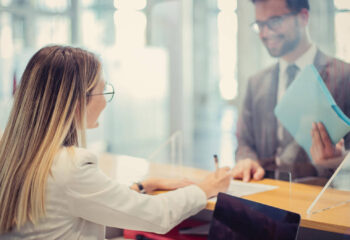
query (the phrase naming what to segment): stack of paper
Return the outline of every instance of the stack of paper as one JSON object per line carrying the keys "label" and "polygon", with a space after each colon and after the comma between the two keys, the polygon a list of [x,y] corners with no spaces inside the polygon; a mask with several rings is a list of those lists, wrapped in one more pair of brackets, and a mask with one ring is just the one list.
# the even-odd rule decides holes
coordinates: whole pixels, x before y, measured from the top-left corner
{"label": "stack of paper", "polygon": [[[229,194],[233,196],[240,197],[254,194],[272,190],[273,190],[279,187],[276,186],[256,183],[237,181],[239,180],[231,180],[229,187],[226,193]],[[208,200],[211,201],[216,202],[217,198],[215,197]]]}
{"label": "stack of paper", "polygon": [[327,130],[331,140],[335,144],[350,131],[350,120],[341,110],[337,105],[327,87],[316,69],[312,64],[304,69],[302,71],[289,87],[275,109],[275,114],[284,127],[289,131],[299,145],[302,146],[311,158],[310,149],[312,144],[311,131],[313,122],[322,122]]}

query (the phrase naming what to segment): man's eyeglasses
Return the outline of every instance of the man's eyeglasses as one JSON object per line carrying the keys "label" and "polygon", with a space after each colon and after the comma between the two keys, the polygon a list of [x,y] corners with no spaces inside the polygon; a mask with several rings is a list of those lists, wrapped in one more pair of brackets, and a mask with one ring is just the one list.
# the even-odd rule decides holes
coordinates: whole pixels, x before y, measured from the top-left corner
{"label": "man's eyeglasses", "polygon": [[109,83],[105,83],[105,87],[103,93],[92,94],[88,94],[88,96],[103,95],[105,95],[105,98],[107,102],[113,101],[112,100],[114,96],[115,92],[113,85]]}
{"label": "man's eyeglasses", "polygon": [[288,13],[283,15],[277,16],[272,17],[265,21],[256,21],[251,24],[251,28],[252,28],[254,32],[259,33],[263,29],[265,25],[271,30],[275,31],[279,30],[282,25],[283,21],[288,17],[297,14],[294,12],[290,12]]}

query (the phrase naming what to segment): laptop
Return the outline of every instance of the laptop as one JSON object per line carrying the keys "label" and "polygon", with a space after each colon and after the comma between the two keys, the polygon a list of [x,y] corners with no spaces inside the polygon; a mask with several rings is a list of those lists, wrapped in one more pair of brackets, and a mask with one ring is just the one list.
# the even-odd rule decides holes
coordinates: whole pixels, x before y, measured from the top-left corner
{"label": "laptop", "polygon": [[222,240],[220,239],[230,240],[296,240],[300,222],[300,215],[296,213],[291,212],[256,202],[236,197],[223,193],[219,193],[212,220],[211,220],[208,239],[211,240]]}

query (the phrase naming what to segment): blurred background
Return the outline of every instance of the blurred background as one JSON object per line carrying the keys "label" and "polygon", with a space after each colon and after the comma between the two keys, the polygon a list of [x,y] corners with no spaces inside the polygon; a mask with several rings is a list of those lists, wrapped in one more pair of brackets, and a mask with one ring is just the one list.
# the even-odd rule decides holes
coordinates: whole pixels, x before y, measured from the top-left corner
{"label": "blurred background", "polygon": [[[116,90],[115,98],[108,105],[100,120],[100,125],[98,129],[88,131],[88,142],[90,146],[118,154],[123,154],[147,158],[176,131],[181,131],[183,140],[183,164],[206,169],[214,169],[213,154],[218,154],[220,158],[220,165],[233,165],[236,145],[235,129],[240,103],[245,92],[245,85],[249,76],[277,60],[270,57],[257,36],[249,26],[254,20],[254,8],[250,0],[58,0],[0,0],[0,130],[4,129],[11,106],[14,85],[19,83],[24,69],[30,57],[41,47],[51,44],[61,44],[82,47],[96,53],[103,63],[105,80],[112,83]],[[310,0],[311,16],[309,25],[311,38],[324,52],[350,62],[350,0]]]}

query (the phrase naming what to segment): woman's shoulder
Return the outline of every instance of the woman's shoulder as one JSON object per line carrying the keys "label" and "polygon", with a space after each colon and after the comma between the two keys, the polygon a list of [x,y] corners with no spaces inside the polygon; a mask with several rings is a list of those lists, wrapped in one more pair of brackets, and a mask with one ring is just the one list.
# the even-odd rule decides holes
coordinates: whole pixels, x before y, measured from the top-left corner
{"label": "woman's shoulder", "polygon": [[65,179],[65,181],[69,181],[69,179],[83,169],[88,166],[97,165],[98,159],[96,155],[91,151],[87,149],[76,147],[62,147],[58,152],[55,158],[51,167],[51,171],[52,175],[56,178]]}
{"label": "woman's shoulder", "polygon": [[59,151],[54,161],[57,162],[67,162],[71,164],[75,167],[80,167],[87,164],[96,164],[98,159],[96,155],[91,151],[87,149],[78,147],[62,147]]}

